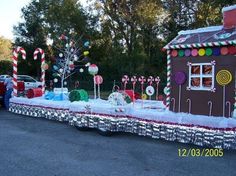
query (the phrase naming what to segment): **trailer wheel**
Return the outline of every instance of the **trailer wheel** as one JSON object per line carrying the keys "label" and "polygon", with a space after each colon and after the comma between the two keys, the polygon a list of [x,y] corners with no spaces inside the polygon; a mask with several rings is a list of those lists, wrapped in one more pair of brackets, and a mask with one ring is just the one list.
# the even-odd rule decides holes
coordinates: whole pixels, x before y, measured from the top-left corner
{"label": "trailer wheel", "polygon": [[103,136],[111,136],[113,133],[110,131],[103,129],[98,129],[98,133]]}
{"label": "trailer wheel", "polygon": [[87,127],[83,127],[75,126],[77,130],[82,131],[87,131],[91,129]]}

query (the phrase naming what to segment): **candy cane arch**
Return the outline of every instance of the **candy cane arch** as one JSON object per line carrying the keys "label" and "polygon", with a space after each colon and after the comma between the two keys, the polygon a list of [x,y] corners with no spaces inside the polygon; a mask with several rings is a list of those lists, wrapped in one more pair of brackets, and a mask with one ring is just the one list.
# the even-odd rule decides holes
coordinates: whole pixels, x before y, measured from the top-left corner
{"label": "candy cane arch", "polygon": [[156,100],[158,100],[159,92],[159,84],[161,80],[160,79],[158,75],[154,80],[156,84]]}
{"label": "candy cane arch", "polygon": [[42,91],[44,94],[45,90],[45,69],[43,67],[45,63],[45,55],[44,51],[40,48],[37,48],[34,52],[33,56],[34,54],[34,60],[38,59],[37,58],[38,53],[42,54],[41,55],[41,77],[42,87]]}
{"label": "candy cane arch", "polygon": [[26,53],[24,49],[25,48],[20,47],[16,47],[18,48],[14,49],[13,54],[13,95],[16,96],[17,96],[17,74],[18,58],[18,53],[20,52],[22,55],[22,59],[24,59],[25,61],[26,57]]}
{"label": "candy cane arch", "polygon": [[124,75],[122,79],[122,81],[124,84],[124,90],[126,90],[126,86],[129,80],[129,77],[126,75]]}
{"label": "candy cane arch", "polygon": [[171,83],[171,61],[170,50],[167,50],[167,84],[166,88],[167,87],[166,102],[166,109],[169,110],[170,104],[170,96],[171,88],[170,90],[171,86],[170,87]]}

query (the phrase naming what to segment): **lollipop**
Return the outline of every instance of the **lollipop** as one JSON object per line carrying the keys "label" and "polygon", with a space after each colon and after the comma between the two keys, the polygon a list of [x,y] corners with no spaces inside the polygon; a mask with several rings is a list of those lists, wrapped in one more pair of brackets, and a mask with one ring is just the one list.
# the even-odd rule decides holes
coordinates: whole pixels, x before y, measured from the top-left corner
{"label": "lollipop", "polygon": [[159,84],[161,80],[160,79],[158,75],[154,80],[156,84],[156,100],[158,100],[159,92]]}
{"label": "lollipop", "polygon": [[179,85],[179,93],[178,100],[179,98],[178,107],[178,112],[180,112],[181,108],[181,89],[182,89],[181,85],[183,85],[185,83],[186,79],[186,75],[183,71],[179,71],[180,72],[176,72],[174,75],[174,79],[177,85]]}
{"label": "lollipop", "polygon": [[216,78],[216,80],[219,85],[223,86],[223,118],[225,115],[225,86],[229,84],[232,80],[232,74],[227,70],[221,70],[217,73]]}
{"label": "lollipop", "polygon": [[97,75],[94,77],[95,81],[94,79],[95,83],[96,84],[98,85],[98,98],[100,98],[100,84],[104,83],[103,82],[103,79],[101,75]]}
{"label": "lollipop", "polygon": [[94,86],[94,99],[96,99],[96,89],[95,76],[98,72],[98,68],[97,65],[93,64],[92,64],[88,66],[88,70],[89,74],[93,75],[94,79],[93,78]]}
{"label": "lollipop", "polygon": [[[140,83],[141,84],[141,91],[142,91],[141,95],[143,95],[144,87],[143,86],[146,81],[146,78],[144,76],[140,76],[138,80]],[[142,107],[143,107],[143,101],[142,101]],[[142,100],[143,100],[143,99]]]}
{"label": "lollipop", "polygon": [[122,78],[122,82],[124,85],[124,92],[126,90],[126,86],[129,80],[129,77],[126,75],[125,74]]}

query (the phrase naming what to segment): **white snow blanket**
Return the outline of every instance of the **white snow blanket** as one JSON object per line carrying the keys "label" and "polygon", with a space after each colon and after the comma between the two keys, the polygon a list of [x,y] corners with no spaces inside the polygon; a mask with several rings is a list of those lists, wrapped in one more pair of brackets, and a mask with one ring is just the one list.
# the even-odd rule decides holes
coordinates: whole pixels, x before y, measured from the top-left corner
{"label": "white snow blanket", "polygon": [[10,102],[20,104],[30,105],[35,106],[39,106],[51,108],[62,109],[68,109],[72,112],[90,113],[117,116],[117,117],[121,116],[125,116],[132,117],[140,119],[152,120],[162,122],[174,123],[190,125],[202,126],[214,128],[236,128],[236,119],[222,117],[195,115],[184,113],[176,113],[164,110],[164,105],[159,101],[153,101],[147,100],[143,101],[138,99],[134,104],[132,103],[125,106],[115,106],[111,105],[108,101],[99,99],[95,100],[90,99],[88,102],[79,101],[81,102],[71,102],[66,100],[64,101],[58,101],[46,100],[42,97],[29,99],[27,98],[13,97],[15,98],[11,98]]}

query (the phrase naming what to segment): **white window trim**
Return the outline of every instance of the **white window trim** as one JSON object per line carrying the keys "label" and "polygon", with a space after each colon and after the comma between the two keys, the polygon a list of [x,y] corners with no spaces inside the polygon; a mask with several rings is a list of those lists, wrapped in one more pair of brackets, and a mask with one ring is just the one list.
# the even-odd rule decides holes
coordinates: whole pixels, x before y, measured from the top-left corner
{"label": "white window trim", "polygon": [[[187,90],[195,90],[206,91],[210,91],[214,92],[215,90],[215,86],[214,88],[215,82],[215,76],[214,78],[215,72],[215,61],[213,61],[209,63],[190,63],[186,64],[189,66],[189,77]],[[205,75],[202,74],[202,70],[204,65],[208,65],[212,66],[212,70],[211,74]],[[202,82],[203,80],[203,78],[212,78],[212,83],[211,87],[208,88],[203,86]],[[195,87],[191,86],[191,78],[200,78],[200,87]],[[193,75],[191,74],[192,66],[200,66],[200,74],[198,75]]]}

